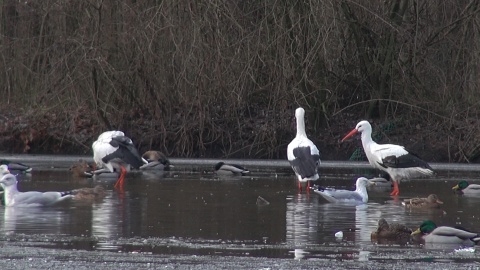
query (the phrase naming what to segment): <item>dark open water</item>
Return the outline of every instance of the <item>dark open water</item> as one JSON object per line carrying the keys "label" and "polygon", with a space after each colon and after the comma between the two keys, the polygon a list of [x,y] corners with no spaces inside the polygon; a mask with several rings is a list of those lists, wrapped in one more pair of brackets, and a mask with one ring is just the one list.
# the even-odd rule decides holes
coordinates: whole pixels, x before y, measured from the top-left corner
{"label": "dark open water", "polygon": [[[190,255],[240,258],[299,259],[316,262],[323,266],[326,262],[370,261],[379,262],[425,263],[432,266],[437,262],[454,262],[460,266],[476,266],[480,261],[476,254],[476,249],[459,249],[455,247],[434,246],[428,247],[415,243],[382,245],[370,242],[370,234],[376,227],[378,219],[382,217],[391,222],[401,222],[415,229],[424,219],[432,219],[439,225],[458,225],[480,232],[480,197],[460,197],[452,194],[451,188],[460,179],[466,179],[473,183],[480,183],[475,167],[470,171],[439,170],[437,176],[427,179],[402,182],[400,199],[418,196],[424,197],[431,193],[436,193],[445,204],[441,210],[410,211],[405,209],[388,195],[390,190],[374,190],[369,193],[370,199],[367,205],[332,204],[321,201],[315,193],[298,193],[293,173],[290,168],[273,163],[271,167],[250,165],[251,175],[240,177],[219,177],[212,172],[213,168],[210,161],[202,165],[197,161],[179,161],[174,171],[162,173],[133,173],[128,176],[124,193],[112,189],[115,178],[78,179],[71,176],[67,169],[72,159],[65,159],[52,165],[41,157],[32,175],[19,175],[19,189],[23,191],[33,190],[44,191],[56,190],[60,191],[99,184],[105,185],[108,190],[106,198],[96,203],[72,202],[49,208],[10,208],[0,207],[0,257],[12,259],[1,252],[14,248],[37,248],[61,252],[104,251],[125,254],[140,254],[154,257],[160,255],[181,256]],[[348,163],[341,163],[343,168],[323,168],[321,183],[327,186],[352,189],[356,178],[361,175],[372,176],[374,172],[361,165],[356,169],[346,169]],[[266,206],[259,206],[255,203],[259,195],[271,203]],[[344,237],[340,239],[335,237],[337,231],[344,231]]]}

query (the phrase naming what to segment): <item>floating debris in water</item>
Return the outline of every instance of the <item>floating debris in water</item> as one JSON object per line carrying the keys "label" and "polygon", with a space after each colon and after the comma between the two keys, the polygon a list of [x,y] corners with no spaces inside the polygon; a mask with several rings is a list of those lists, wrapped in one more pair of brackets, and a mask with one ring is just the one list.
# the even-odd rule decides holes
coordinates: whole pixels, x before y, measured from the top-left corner
{"label": "floating debris in water", "polygon": [[339,231],[335,233],[335,237],[338,238],[343,238],[343,231]]}
{"label": "floating debris in water", "polygon": [[260,196],[258,196],[256,203],[257,205],[261,206],[265,206],[270,204],[271,203],[267,201],[267,200]]}

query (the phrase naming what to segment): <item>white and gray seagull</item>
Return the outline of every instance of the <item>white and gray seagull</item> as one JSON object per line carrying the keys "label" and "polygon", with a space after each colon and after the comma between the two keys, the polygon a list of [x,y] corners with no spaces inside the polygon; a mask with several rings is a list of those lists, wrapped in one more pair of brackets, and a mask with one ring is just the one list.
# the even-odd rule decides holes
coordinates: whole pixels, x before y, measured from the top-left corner
{"label": "white and gray seagull", "polygon": [[43,192],[34,191],[22,192],[18,191],[17,186],[17,179],[13,174],[7,173],[0,178],[0,184],[4,190],[4,202],[6,207],[13,206],[48,206],[53,205],[62,201],[73,198],[72,192],[59,192],[55,191]]}
{"label": "white and gray seagull", "polygon": [[364,177],[361,177],[356,180],[356,191],[336,189],[317,187],[313,187],[312,190],[316,193],[323,197],[323,198],[329,202],[346,202],[363,203],[367,203],[368,199],[367,186],[373,184],[371,181]]}

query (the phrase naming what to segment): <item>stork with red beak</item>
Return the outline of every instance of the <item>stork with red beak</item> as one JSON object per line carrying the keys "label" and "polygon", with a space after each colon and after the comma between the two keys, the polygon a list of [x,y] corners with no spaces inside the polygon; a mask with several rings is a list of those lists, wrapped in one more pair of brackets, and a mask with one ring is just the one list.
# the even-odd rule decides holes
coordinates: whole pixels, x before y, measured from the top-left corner
{"label": "stork with red beak", "polygon": [[373,167],[379,169],[388,173],[393,181],[394,188],[390,195],[395,196],[399,195],[399,189],[398,184],[401,180],[423,176],[430,176],[434,174],[433,169],[424,161],[414,154],[409,152],[402,146],[391,144],[378,144],[372,140],[372,128],[369,122],[364,120],[358,123],[355,128],[346,135],[341,141],[343,142],[357,133],[361,133],[361,139],[363,148],[369,162]]}

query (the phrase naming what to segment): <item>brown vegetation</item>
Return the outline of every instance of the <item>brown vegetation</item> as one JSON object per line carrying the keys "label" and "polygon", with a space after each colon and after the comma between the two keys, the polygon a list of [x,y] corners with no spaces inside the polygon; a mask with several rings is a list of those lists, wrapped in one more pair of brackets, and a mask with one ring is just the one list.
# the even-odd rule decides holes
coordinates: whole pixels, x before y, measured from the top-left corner
{"label": "brown vegetation", "polygon": [[388,135],[388,139],[411,147],[429,161],[472,162],[480,156],[479,113],[480,3],[476,1],[427,1],[413,0],[371,1],[349,0],[314,1],[127,1],[105,0],[77,1],[65,0],[26,1],[4,0],[0,16],[0,92],[2,96],[0,142],[6,151],[38,153],[91,153],[90,145],[97,135],[108,129],[120,129],[132,137],[141,150],[158,149],[172,157],[220,157],[285,158],[285,147],[294,135],[292,121],[294,109],[302,105],[307,111],[308,133],[322,150],[324,159],[347,158],[357,145],[353,143],[338,145],[337,140],[364,117],[378,123],[395,123],[396,130]]}

